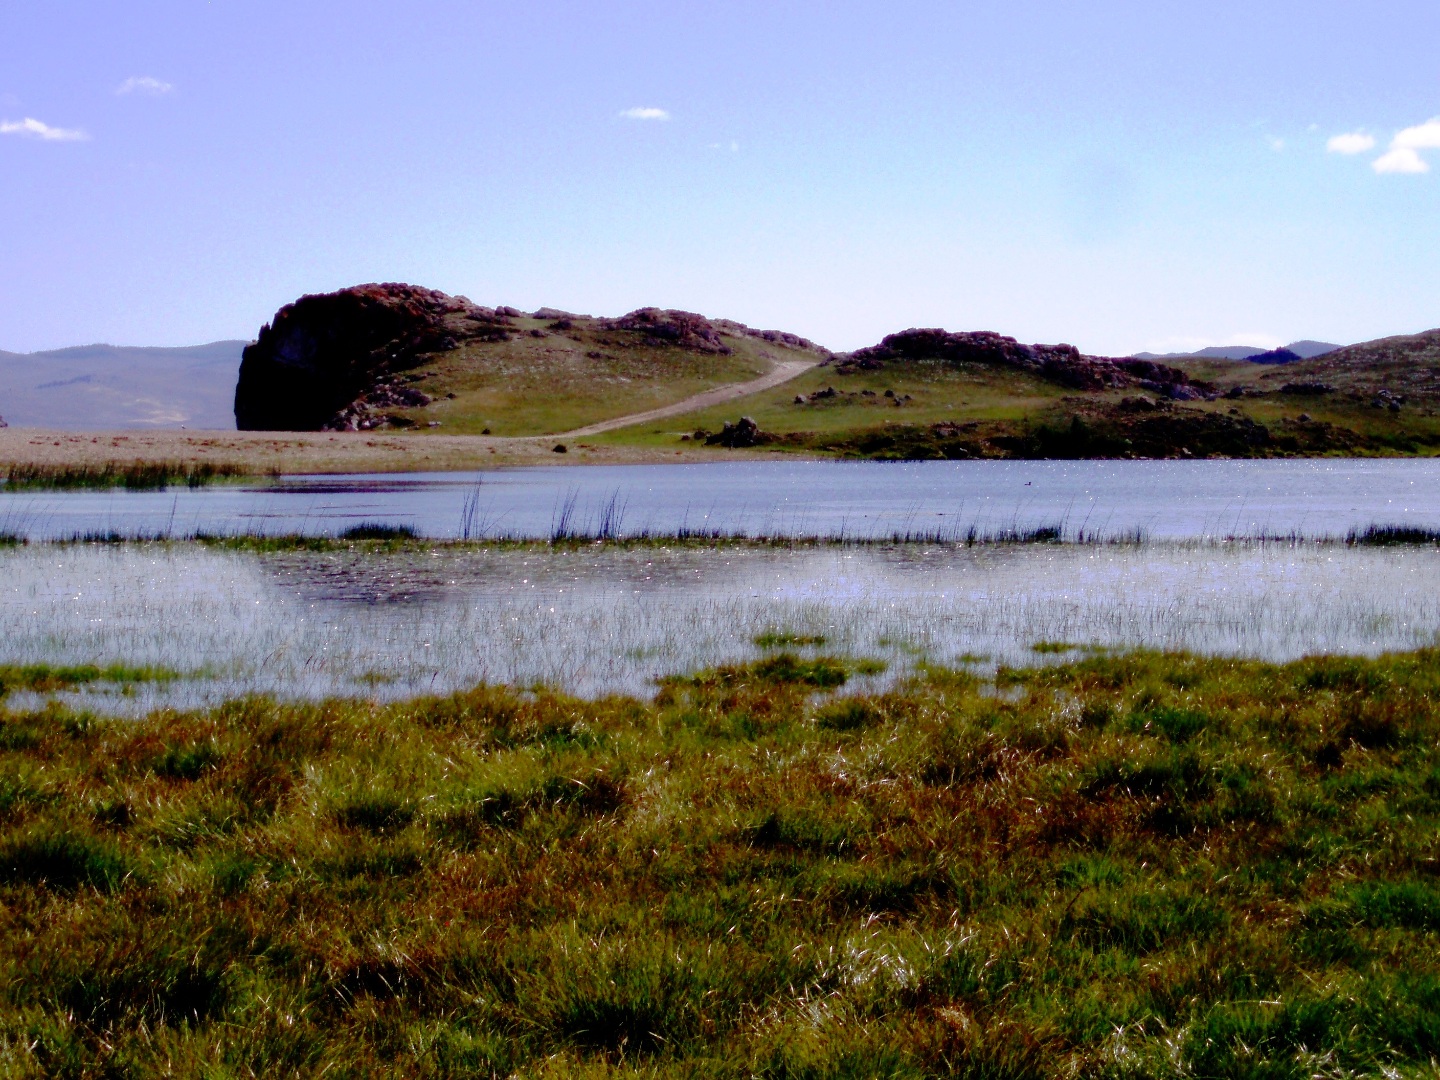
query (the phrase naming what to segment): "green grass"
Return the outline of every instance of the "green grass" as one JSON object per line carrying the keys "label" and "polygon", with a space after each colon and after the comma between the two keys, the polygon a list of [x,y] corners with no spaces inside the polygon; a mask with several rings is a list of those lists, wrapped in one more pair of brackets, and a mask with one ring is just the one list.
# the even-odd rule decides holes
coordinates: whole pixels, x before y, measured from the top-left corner
{"label": "green grass", "polygon": [[576,699],[492,688],[400,704],[235,702],[210,712],[113,722],[49,712],[3,715],[0,747],[0,1074],[53,1076],[1272,1077],[1430,1075],[1440,1050],[1440,653],[1270,664],[1139,653],[999,673],[995,684],[943,668],[886,694],[846,696],[847,664],[779,653],[755,664],[665,680],[655,701]]}
{"label": "green grass", "polygon": [[564,432],[599,421],[668,405],[717,386],[750,380],[766,373],[777,359],[813,358],[814,354],[741,334],[724,334],[730,355],[700,352],[649,342],[632,333],[603,330],[600,321],[576,318],[569,329],[555,330],[551,321],[517,317],[508,342],[471,342],[452,352],[438,355],[417,372],[415,386],[436,400],[430,407],[390,410],[422,426],[438,420],[441,434],[539,435]]}
{"label": "green grass", "polygon": [[[843,374],[830,365],[815,368],[779,387],[720,406],[595,437],[596,442],[670,446],[682,434],[701,429],[713,432],[744,414],[754,418],[763,431],[782,435],[809,434],[825,437],[885,426],[928,424],[954,420],[997,422],[1018,420],[1048,406],[1063,397],[1064,389],[1020,373],[979,366],[958,370],[936,364],[915,363],[880,371],[859,371]],[[833,398],[812,396],[831,387],[840,392]],[[796,395],[807,397],[807,403],[796,404]]]}
{"label": "green grass", "polygon": [[[1125,398],[1155,398],[1140,388],[1080,393],[1018,370],[912,361],[894,362],[879,370],[839,370],[833,365],[820,366],[779,387],[723,405],[598,436],[597,443],[670,447],[697,430],[712,432],[746,414],[773,438],[766,450],[852,457],[914,459],[950,457],[1031,458],[1373,456],[1434,454],[1440,447],[1440,424],[1432,394],[1414,391],[1407,380],[1389,382],[1409,391],[1408,404],[1397,413],[1371,405],[1376,386],[1324,373],[1342,384],[1332,395],[1304,396],[1282,393],[1283,384],[1308,377],[1293,366],[1278,368],[1236,362],[1184,361],[1178,365],[1222,391],[1241,386],[1260,393],[1233,399],[1160,404],[1157,410],[1137,411],[1124,406]],[[1259,424],[1266,430],[1258,440],[1246,424]]]}

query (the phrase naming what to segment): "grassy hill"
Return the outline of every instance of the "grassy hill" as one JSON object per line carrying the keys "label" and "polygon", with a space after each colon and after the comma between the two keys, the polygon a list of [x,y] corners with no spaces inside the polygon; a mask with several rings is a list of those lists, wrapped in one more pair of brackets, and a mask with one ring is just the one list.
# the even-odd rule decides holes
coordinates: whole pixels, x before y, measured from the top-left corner
{"label": "grassy hill", "polygon": [[1172,361],[1205,396],[1181,401],[1136,385],[1079,392],[1034,372],[1013,367],[920,360],[889,363],[879,371],[853,367],[842,357],[812,369],[791,382],[741,401],[602,436],[599,441],[631,445],[670,446],[699,429],[713,432],[744,414],[756,420],[774,450],[887,458],[976,457],[1159,457],[1431,454],[1440,451],[1440,376],[1437,372],[1440,333],[1357,345],[1314,360],[1274,367],[1221,359]]}
{"label": "grassy hill", "polygon": [[556,317],[514,317],[508,341],[465,341],[457,349],[439,355],[413,374],[413,387],[436,400],[429,406],[395,410],[395,414],[422,426],[438,420],[446,434],[536,435],[563,432],[600,421],[672,404],[711,388],[758,378],[783,359],[820,359],[820,350],[754,335],[738,323],[712,322],[728,352],[702,351],[613,328],[609,320],[573,315]]}

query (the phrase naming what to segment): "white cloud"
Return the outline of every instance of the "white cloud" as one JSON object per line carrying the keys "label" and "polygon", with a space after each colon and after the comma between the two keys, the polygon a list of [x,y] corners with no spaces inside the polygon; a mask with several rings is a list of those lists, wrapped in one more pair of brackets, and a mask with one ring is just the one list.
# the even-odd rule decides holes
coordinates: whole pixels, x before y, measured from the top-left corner
{"label": "white cloud", "polygon": [[1429,164],[1421,158],[1414,148],[1402,146],[1393,146],[1390,150],[1372,163],[1373,169],[1378,173],[1390,173],[1417,174],[1429,172],[1430,168]]}
{"label": "white cloud", "polygon": [[1351,132],[1333,136],[1327,141],[1326,146],[1327,151],[1346,155],[1353,155],[1366,152],[1374,148],[1376,141],[1373,136],[1363,132]]}
{"label": "white cloud", "polygon": [[1276,136],[1266,136],[1267,142],[1271,150],[1278,153],[1284,151],[1286,144],[1284,139]]}
{"label": "white cloud", "polygon": [[121,95],[139,93],[150,96],[160,96],[173,91],[173,85],[151,76],[133,76],[128,78],[116,88],[115,93]]}
{"label": "white cloud", "polygon": [[668,121],[671,117],[670,113],[665,109],[654,107],[636,107],[621,111],[620,116],[626,119],[644,121]]}
{"label": "white cloud", "polygon": [[1383,174],[1421,174],[1430,172],[1430,164],[1419,154],[1420,150],[1440,149],[1440,117],[1435,117],[1421,124],[1403,129],[1394,136],[1386,153],[1371,163],[1375,172]]}
{"label": "white cloud", "polygon": [[1421,149],[1440,149],[1440,116],[1419,125],[1404,129],[1395,136],[1392,142],[1392,148]]}
{"label": "white cloud", "polygon": [[80,130],[53,127],[33,118],[26,118],[21,121],[0,121],[0,135],[17,135],[23,137],[36,138],[46,141],[81,141],[88,140],[88,134]]}

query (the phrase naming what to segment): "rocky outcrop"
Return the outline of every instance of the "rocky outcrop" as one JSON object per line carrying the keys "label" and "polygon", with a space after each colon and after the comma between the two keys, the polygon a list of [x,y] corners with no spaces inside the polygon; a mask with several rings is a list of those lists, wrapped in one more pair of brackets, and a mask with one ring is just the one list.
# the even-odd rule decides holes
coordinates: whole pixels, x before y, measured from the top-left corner
{"label": "rocky outcrop", "polygon": [[243,354],[235,399],[236,424],[240,430],[357,430],[384,424],[379,408],[418,405],[425,395],[401,385],[399,374],[468,339],[504,340],[508,315],[438,291],[395,283],[363,285],[328,294],[306,296],[281,309]]}
{"label": "rocky outcrop", "polygon": [[688,350],[726,355],[733,351],[722,339],[719,328],[703,316],[690,312],[652,308],[639,309],[606,324],[606,329],[638,332],[658,344],[675,345]]}
{"label": "rocky outcrop", "polygon": [[[366,284],[328,294],[308,295],[281,309],[244,351],[234,403],[237,426],[243,430],[365,430],[388,426],[413,426],[415,419],[389,410],[418,408],[430,403],[429,397],[408,383],[418,376],[404,374],[431,361],[437,354],[478,343],[502,342],[527,337],[542,339],[558,335],[603,334],[602,342],[612,347],[671,347],[704,354],[729,355],[733,339],[749,337],[824,353],[804,339],[777,331],[762,331],[685,311],[642,308],[616,319],[598,319],[545,306],[529,314],[512,307],[484,308],[465,299],[408,284]],[[602,353],[592,349],[585,355],[598,359]]]}
{"label": "rocky outcrop", "polygon": [[954,333],[939,329],[911,329],[884,337],[878,345],[857,351],[837,360],[837,370],[877,370],[896,362],[917,361],[937,362],[952,366],[974,364],[1021,369],[1071,389],[1088,390],[1136,386],[1176,399],[1205,397],[1208,388],[1193,384],[1186,373],[1176,368],[1143,359],[1084,356],[1073,345],[1024,345],[1014,338],[987,331]]}

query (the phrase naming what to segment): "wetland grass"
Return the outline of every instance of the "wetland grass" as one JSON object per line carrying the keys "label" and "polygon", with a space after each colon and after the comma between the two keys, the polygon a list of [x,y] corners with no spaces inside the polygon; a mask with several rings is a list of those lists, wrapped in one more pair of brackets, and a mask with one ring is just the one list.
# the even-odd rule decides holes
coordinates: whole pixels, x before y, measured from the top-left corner
{"label": "wetland grass", "polygon": [[1431,1075],[1440,1049],[1440,768],[1440,652],[1271,664],[1154,653],[1094,656],[1058,666],[1001,669],[995,682],[934,666],[884,694],[849,694],[852,660],[784,653],[665,681],[653,702],[488,688],[388,705],[349,700],[294,706],[251,697],[207,712],[161,712],[139,721],[82,720],[56,709],[0,717],[0,1068],[6,1075],[858,1077],[1311,1077]]}
{"label": "wetland grass", "polygon": [[137,461],[129,464],[112,462],[96,465],[75,465],[11,464],[7,470],[2,490],[6,492],[102,490],[117,488],[135,491],[154,491],[182,485],[193,489],[203,487],[219,479],[238,478],[250,474],[242,467],[226,463],[162,462]]}

